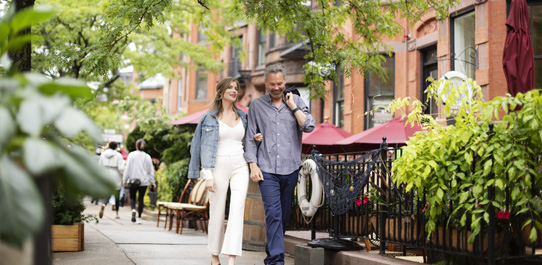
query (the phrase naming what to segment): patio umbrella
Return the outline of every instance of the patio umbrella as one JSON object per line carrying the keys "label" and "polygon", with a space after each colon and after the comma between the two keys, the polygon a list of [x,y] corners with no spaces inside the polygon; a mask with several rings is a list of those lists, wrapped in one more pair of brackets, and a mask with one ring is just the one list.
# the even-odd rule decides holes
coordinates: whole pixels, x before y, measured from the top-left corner
{"label": "patio umbrella", "polygon": [[[208,109],[204,109],[206,110],[199,111],[195,113],[186,116],[172,122],[168,123],[168,125],[173,125],[192,124],[198,124],[203,115],[208,111],[210,110]],[[238,103],[237,102],[237,107],[241,110],[246,113],[248,112],[248,108]]]}
{"label": "patio umbrella", "polygon": [[323,123],[316,125],[314,129],[311,133],[304,133],[302,139],[302,154],[310,154],[314,145],[318,151],[323,154],[337,153],[344,152],[341,146],[334,145],[334,143],[347,137],[351,136],[352,134],[334,125],[330,124],[324,121]]}
{"label": "patio umbrella", "polygon": [[422,131],[422,127],[418,125],[411,126],[410,124],[405,124],[406,119],[402,119],[400,118],[395,118],[382,124],[372,128],[346,138],[335,143],[337,145],[343,145],[345,150],[350,151],[364,151],[378,148],[382,142],[382,137],[387,137],[386,142],[390,145],[404,145],[406,141],[418,131]]}
{"label": "patio umbrella", "polygon": [[530,32],[529,23],[529,15],[526,0],[512,0],[510,13],[506,21],[507,31],[503,54],[503,67],[508,86],[508,91],[513,97],[519,92],[524,93],[534,88],[534,62],[533,49]]}

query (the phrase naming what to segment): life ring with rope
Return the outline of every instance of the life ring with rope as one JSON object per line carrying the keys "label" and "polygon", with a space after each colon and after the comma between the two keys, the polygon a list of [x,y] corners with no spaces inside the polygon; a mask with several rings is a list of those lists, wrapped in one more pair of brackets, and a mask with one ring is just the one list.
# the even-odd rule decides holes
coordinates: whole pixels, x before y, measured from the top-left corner
{"label": "life ring with rope", "polygon": [[[303,163],[301,168],[299,174],[297,189],[297,197],[299,205],[301,211],[305,217],[313,217],[318,209],[322,204],[323,192],[323,187],[318,176],[316,169],[316,162],[311,159],[306,159]],[[311,198],[310,202],[307,198],[307,178],[310,177],[312,186]]]}

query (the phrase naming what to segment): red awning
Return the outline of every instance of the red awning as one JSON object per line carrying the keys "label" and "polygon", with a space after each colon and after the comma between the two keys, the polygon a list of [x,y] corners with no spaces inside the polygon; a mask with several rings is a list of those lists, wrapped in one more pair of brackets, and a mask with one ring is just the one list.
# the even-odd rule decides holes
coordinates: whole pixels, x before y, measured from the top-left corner
{"label": "red awning", "polygon": [[[206,110],[199,111],[195,113],[186,116],[172,122],[168,123],[168,125],[173,125],[192,124],[198,124],[201,118],[209,109],[204,109]],[[237,107],[241,110],[246,113],[248,112],[248,108],[238,103],[237,102]]]}
{"label": "red awning", "polygon": [[386,142],[389,144],[403,144],[412,136],[418,131],[422,131],[422,127],[418,125],[414,125],[412,128],[410,124],[405,125],[406,117],[403,121],[401,118],[395,118],[385,123],[380,125],[351,136],[335,143],[338,145],[365,144],[378,145],[382,143],[382,137],[387,137]]}
{"label": "red awning", "polygon": [[352,134],[334,125],[325,122],[315,126],[314,130],[310,133],[304,133],[302,140],[303,145],[302,148],[302,153],[306,154],[310,154],[312,150],[314,145],[319,152],[324,154],[335,153],[343,152],[344,150],[339,146],[334,146],[335,142],[336,142],[352,135]]}
{"label": "red awning", "polygon": [[533,49],[529,25],[529,16],[527,4],[525,0],[512,0],[509,16],[506,21],[507,31],[503,54],[503,68],[508,86],[508,93],[514,96],[518,93],[524,93],[534,88],[534,62]]}

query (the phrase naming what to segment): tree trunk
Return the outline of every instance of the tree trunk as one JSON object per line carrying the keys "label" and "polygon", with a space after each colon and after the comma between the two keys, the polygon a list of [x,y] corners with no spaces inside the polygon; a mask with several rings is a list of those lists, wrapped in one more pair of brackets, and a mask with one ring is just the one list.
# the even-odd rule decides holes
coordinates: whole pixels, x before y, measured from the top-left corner
{"label": "tree trunk", "polygon": [[[20,72],[31,72],[31,43],[27,43],[20,51],[9,52],[8,54],[17,70]],[[16,13],[23,9],[34,6],[35,0],[16,0],[13,3],[15,6]],[[20,35],[29,34],[32,30],[29,28],[23,30],[19,33]]]}

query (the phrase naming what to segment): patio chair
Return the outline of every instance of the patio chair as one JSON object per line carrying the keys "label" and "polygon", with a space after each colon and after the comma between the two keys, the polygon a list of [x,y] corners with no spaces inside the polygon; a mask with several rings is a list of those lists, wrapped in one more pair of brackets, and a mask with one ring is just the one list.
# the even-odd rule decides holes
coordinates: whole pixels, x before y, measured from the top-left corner
{"label": "patio chair", "polygon": [[[175,216],[176,220],[176,233],[182,234],[183,227],[184,223],[183,221],[195,221],[201,224],[202,231],[207,233],[208,211],[209,202],[208,193],[204,181],[197,187],[199,188],[194,187],[194,189],[191,193],[191,203],[172,204],[168,204],[168,209],[172,210],[175,213],[170,215],[170,228],[172,225],[172,221],[171,217]],[[196,228],[197,231],[197,225]]]}
{"label": "patio chair", "polygon": [[[159,225],[160,219],[162,215],[161,214],[161,210],[165,208],[164,223],[164,229],[165,229],[167,225],[168,215],[168,210],[166,206],[168,204],[173,203],[175,202],[160,201],[158,202],[157,203],[158,212],[157,219],[157,228]],[[191,187],[194,186],[192,179],[188,179],[180,195],[178,203],[188,202],[189,191],[190,192],[191,191]]]}
{"label": "patio chair", "polygon": [[177,208],[184,205],[193,205],[197,197],[196,195],[201,187],[205,187],[205,179],[201,178],[196,180],[192,180],[193,184],[191,188],[189,187],[186,192],[188,192],[188,198],[182,202],[172,202],[164,204],[164,208],[166,209],[166,216],[169,220],[169,231],[172,230],[173,224],[173,219],[175,216],[175,209],[173,208]]}

